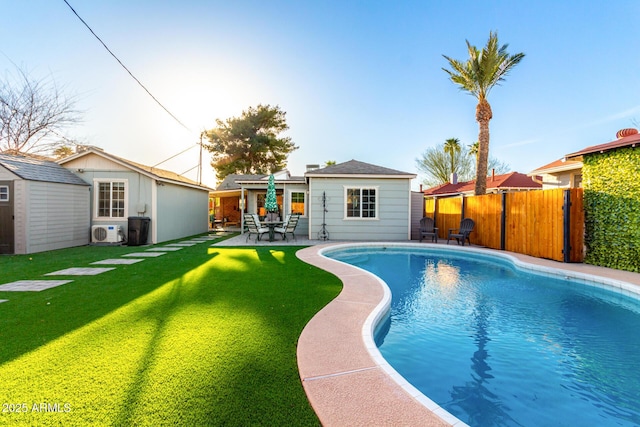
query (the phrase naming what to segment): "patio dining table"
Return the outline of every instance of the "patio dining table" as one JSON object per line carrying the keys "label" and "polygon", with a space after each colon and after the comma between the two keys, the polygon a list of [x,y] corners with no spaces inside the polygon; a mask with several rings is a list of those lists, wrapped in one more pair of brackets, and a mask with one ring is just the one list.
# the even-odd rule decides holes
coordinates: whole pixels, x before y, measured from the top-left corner
{"label": "patio dining table", "polygon": [[261,221],[261,225],[263,225],[269,228],[269,241],[272,242],[274,241],[275,233],[275,228],[279,226],[282,226],[284,222],[280,220],[276,221],[271,220],[269,221],[264,220],[266,221]]}

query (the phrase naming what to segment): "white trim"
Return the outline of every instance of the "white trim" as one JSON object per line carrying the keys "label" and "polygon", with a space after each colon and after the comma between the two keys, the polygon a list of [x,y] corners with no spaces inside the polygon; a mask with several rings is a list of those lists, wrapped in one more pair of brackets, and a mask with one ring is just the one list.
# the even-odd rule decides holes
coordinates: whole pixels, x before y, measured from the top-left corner
{"label": "white trim", "polygon": [[[287,191],[287,195],[286,199],[288,203],[288,207],[287,212],[288,214],[291,210],[291,207],[293,202],[292,199],[292,193],[302,193],[304,197],[304,211],[301,217],[307,217],[308,215],[309,208],[308,191],[304,189],[300,188],[301,189],[291,189]],[[285,203],[283,200],[283,204]]]}
{"label": "white trim", "polygon": [[156,244],[158,239],[158,208],[157,210],[158,202],[158,188],[159,182],[156,180],[152,180],[151,193],[151,209],[150,232],[151,230],[150,243],[152,244]]}
{"label": "white trim", "polygon": [[[377,221],[380,219],[379,204],[380,192],[379,190],[380,186],[365,186],[343,185],[343,220],[348,221]],[[375,217],[364,217],[360,216],[356,217],[351,217],[347,216],[347,191],[350,189],[356,189],[360,190],[360,200],[362,197],[362,190],[375,190]],[[360,207],[360,215],[362,215],[362,204]]]}
{"label": "white trim", "polygon": [[[128,217],[129,207],[129,184],[128,179],[114,178],[94,178],[93,181],[93,220],[99,221],[107,219],[111,220],[111,219],[115,220],[126,221]],[[99,208],[99,183],[124,183],[124,211],[122,217],[115,217],[111,216],[111,206],[109,210],[110,216],[98,216]]]}
{"label": "white trim", "polygon": [[[6,192],[4,193],[0,192],[0,202],[9,202],[10,200],[9,186],[7,185],[0,185],[0,189],[6,189]],[[6,195],[6,198],[1,196]]]}

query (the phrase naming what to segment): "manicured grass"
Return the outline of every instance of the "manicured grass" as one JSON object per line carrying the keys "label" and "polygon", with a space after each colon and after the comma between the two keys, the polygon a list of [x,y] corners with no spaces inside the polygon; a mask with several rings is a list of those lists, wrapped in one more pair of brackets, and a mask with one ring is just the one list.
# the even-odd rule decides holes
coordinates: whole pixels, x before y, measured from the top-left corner
{"label": "manicured grass", "polygon": [[[10,299],[0,307],[0,411],[27,409],[20,413],[0,412],[0,425],[317,425],[318,421],[305,396],[297,371],[296,344],[303,327],[312,316],[339,293],[341,286],[337,278],[298,260],[294,254],[299,247],[216,248],[203,243],[194,246],[95,276],[69,277],[75,282],[40,292],[0,292],[0,299]],[[121,247],[83,247],[33,255],[0,257],[0,284],[18,280],[47,278],[42,274],[71,267],[87,267],[92,262],[146,249]]]}

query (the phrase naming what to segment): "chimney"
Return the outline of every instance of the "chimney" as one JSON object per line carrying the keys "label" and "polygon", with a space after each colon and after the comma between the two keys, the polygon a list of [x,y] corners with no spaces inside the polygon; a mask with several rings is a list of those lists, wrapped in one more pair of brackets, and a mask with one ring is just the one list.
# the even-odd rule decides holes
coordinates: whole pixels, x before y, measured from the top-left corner
{"label": "chimney", "polygon": [[307,172],[319,169],[319,165],[317,164],[307,164],[306,166],[306,170]]}
{"label": "chimney", "polygon": [[457,178],[457,174],[456,172],[452,172],[450,176],[450,183],[454,185],[456,185],[458,182]]}
{"label": "chimney", "polygon": [[623,129],[619,130],[616,134],[616,138],[619,139],[624,137],[633,135],[638,134],[638,130],[634,128],[626,128],[628,129]]}
{"label": "chimney", "polygon": [[495,181],[495,168],[493,168],[492,171],[491,180],[492,182]]}

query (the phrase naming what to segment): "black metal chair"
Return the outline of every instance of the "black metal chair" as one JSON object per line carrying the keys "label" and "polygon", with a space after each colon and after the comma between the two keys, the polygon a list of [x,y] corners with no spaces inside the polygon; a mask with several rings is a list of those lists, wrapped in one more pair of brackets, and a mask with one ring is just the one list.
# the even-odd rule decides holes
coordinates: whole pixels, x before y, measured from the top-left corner
{"label": "black metal chair", "polygon": [[447,245],[451,239],[455,238],[458,244],[464,245],[465,240],[467,240],[470,246],[470,242],[469,235],[473,230],[475,223],[472,219],[468,218],[463,218],[458,229],[449,229],[448,236]]}
{"label": "black metal chair", "polygon": [[420,221],[420,243],[426,237],[430,237],[433,242],[437,243],[438,239],[438,229],[435,225],[434,219],[429,217],[423,217]]}

